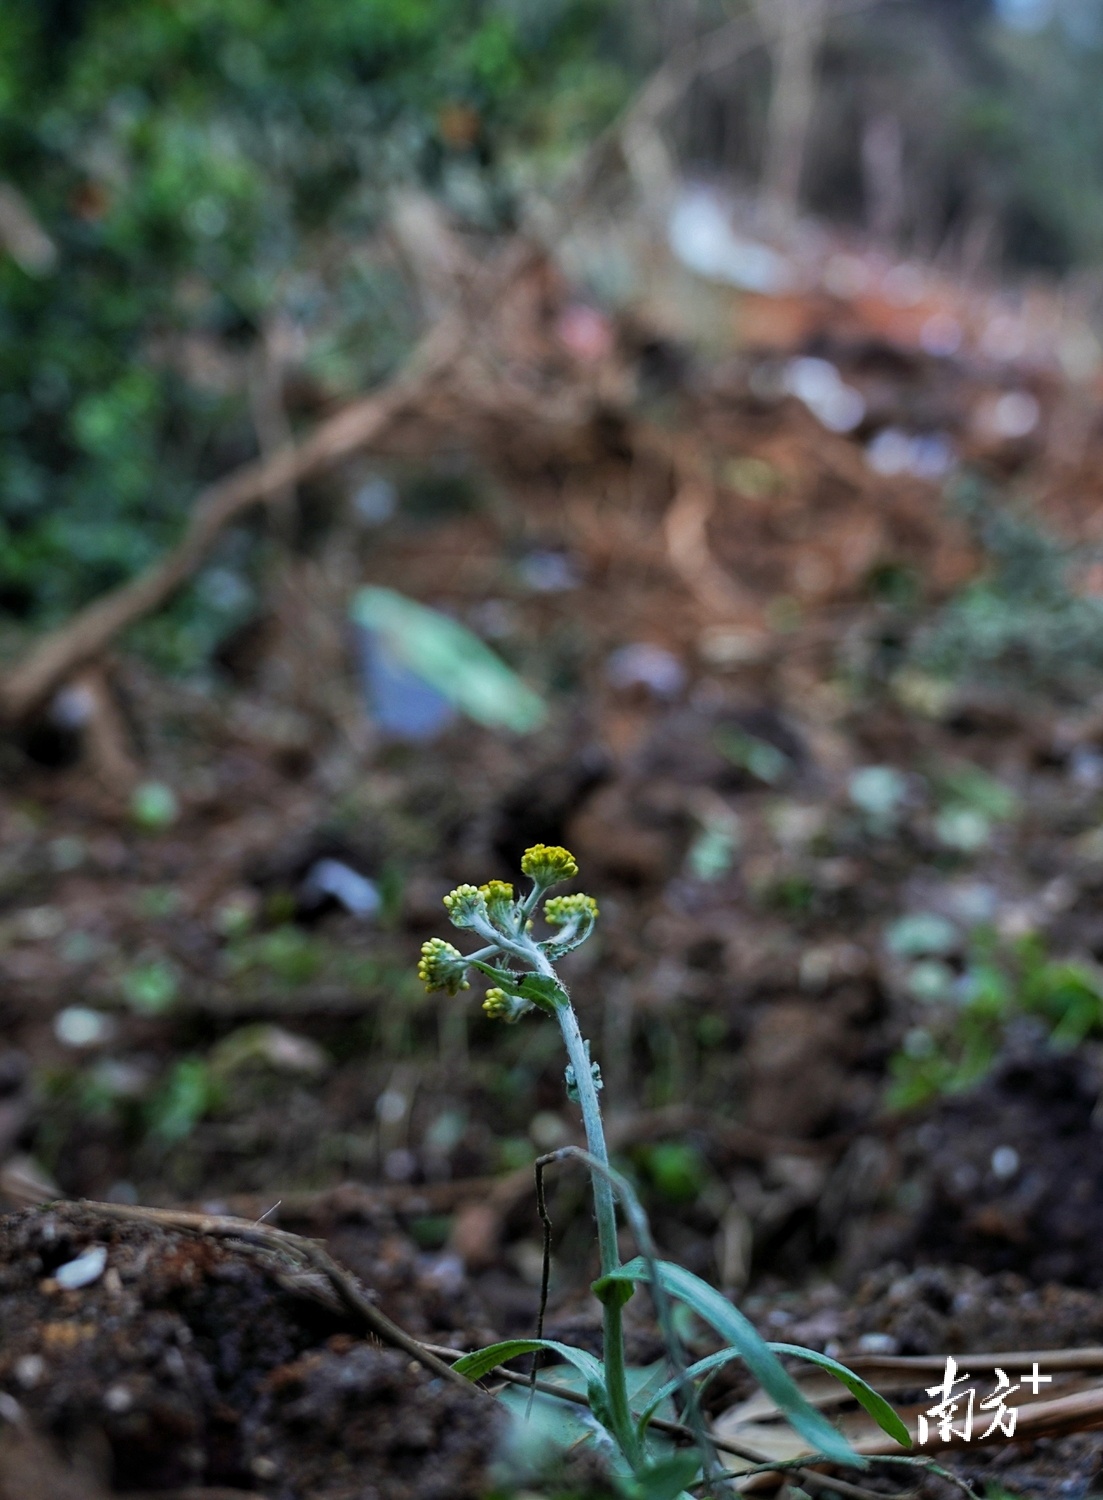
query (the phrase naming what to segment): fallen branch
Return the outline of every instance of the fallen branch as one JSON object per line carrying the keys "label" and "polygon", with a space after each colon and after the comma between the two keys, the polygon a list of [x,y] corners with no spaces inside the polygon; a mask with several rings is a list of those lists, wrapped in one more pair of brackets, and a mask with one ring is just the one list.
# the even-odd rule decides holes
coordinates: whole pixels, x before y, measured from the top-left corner
{"label": "fallen branch", "polygon": [[337,1264],[317,1242],[261,1224],[224,1216],[78,1200],[79,1206],[106,1218],[127,1222],[153,1224],[167,1230],[232,1241],[236,1244],[264,1251],[291,1262],[296,1270],[319,1274],[335,1295],[339,1305],[359,1319],[369,1332],[388,1345],[402,1350],[432,1373],[470,1391],[473,1386],[434,1353],[387,1317],[362,1291],[352,1276]]}
{"label": "fallen branch", "polygon": [[[16,723],[26,718],[78,670],[95,661],[117,635],[164,604],[192,577],[225,527],[315,473],[380,439],[401,416],[409,412],[467,349],[482,312],[542,253],[534,244],[522,242],[508,248],[466,299],[467,308],[446,314],[423,336],[401,375],[389,385],[349,405],[321,424],[302,445],[288,444],[217,481],[199,494],[182,539],[153,567],[95,601],[32,646],[27,656],[0,680],[0,720]],[[578,202],[591,190],[610,141],[645,119],[653,120],[680,99],[697,68],[716,61],[701,38],[658,71],[607,134],[593,144],[553,211],[554,224],[545,226],[544,241],[554,243],[573,219]],[[758,42],[757,29],[741,25],[719,28],[720,53],[735,58]]]}
{"label": "fallen branch", "polygon": [[95,660],[118,634],[163,604],[192,576],[223,529],[269,497],[328,467],[378,439],[422,398],[463,349],[462,323],[450,318],[435,326],[418,345],[404,373],[384,389],[352,403],[326,421],[301,445],[284,447],[270,457],[250,463],[207,488],[199,496],[181,541],[152,568],[87,606],[64,625],[46,635],[0,683],[0,716],[14,722],[25,718],[78,669]]}
{"label": "fallen branch", "polygon": [[[458,307],[438,320],[422,338],[401,375],[381,390],[351,403],[321,424],[302,445],[288,444],[217,481],[199,494],[182,539],[155,566],[90,604],[30,648],[29,654],[0,680],[0,720],[15,723],[25,719],[78,670],[95,661],[117,635],[164,604],[193,576],[222,530],[252,509],[376,441],[423,399],[428,390],[476,341],[487,311],[548,246],[549,251],[568,233],[582,202],[595,187],[612,144],[630,162],[633,139],[652,129],[681,101],[696,76],[728,67],[762,44],[762,34],[753,17],[741,17],[686,44],[655,72],[619,117],[589,149],[529,239],[509,245],[472,288],[459,288]],[[702,601],[721,613],[736,611],[739,601],[730,582],[708,554],[704,528],[711,501],[687,492],[680,512],[676,501],[668,523],[673,561]],[[844,0],[834,14],[843,15],[866,9],[872,0]],[[502,391],[490,393],[501,404]]]}

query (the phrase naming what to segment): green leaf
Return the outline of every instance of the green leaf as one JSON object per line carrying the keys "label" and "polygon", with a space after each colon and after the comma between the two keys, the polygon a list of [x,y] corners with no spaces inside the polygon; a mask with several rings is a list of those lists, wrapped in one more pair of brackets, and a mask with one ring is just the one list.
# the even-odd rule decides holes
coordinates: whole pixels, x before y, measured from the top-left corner
{"label": "green leaf", "polygon": [[584,1376],[588,1387],[594,1384],[604,1387],[604,1371],[601,1362],[587,1352],[555,1341],[542,1339],[514,1339],[493,1344],[467,1354],[453,1365],[455,1371],[473,1381],[480,1379],[493,1369],[520,1355],[541,1350],[550,1350],[575,1367]]}
{"label": "green leaf", "polygon": [[509,996],[524,999],[536,1004],[545,1010],[553,1010],[568,998],[562,988],[554,979],[533,974],[520,975],[476,959],[471,959],[471,965],[490,978]]}
{"label": "green leaf", "polygon": [[[550,1456],[550,1452],[562,1454],[576,1445],[589,1447],[598,1444],[607,1448],[600,1431],[588,1408],[538,1391],[530,1403],[531,1393],[522,1385],[509,1385],[497,1395],[496,1400],[515,1420],[509,1424],[507,1440],[509,1447],[519,1449],[539,1467],[540,1459]],[[567,1381],[564,1376],[563,1385],[568,1389]]]}
{"label": "green leaf", "polygon": [[467,1354],[452,1367],[459,1373],[472,1380],[477,1380],[498,1366],[522,1354],[545,1350],[552,1351],[581,1374],[585,1382],[587,1399],[591,1410],[598,1421],[612,1433],[608,1417],[608,1401],[603,1364],[588,1352],[556,1341],[540,1339],[515,1339],[501,1342]]}
{"label": "green leaf", "polygon": [[522,980],[519,987],[523,997],[543,1006],[554,1008],[566,1001],[567,996],[561,985],[552,978],[529,973]]}
{"label": "green leaf", "polygon": [[[778,1354],[787,1354],[810,1362],[830,1373],[842,1383],[885,1432],[909,1450],[912,1446],[912,1440],[907,1428],[890,1404],[860,1377],[831,1357],[801,1346],[772,1342],[766,1347]],[[686,1373],[692,1380],[735,1360],[743,1358],[743,1352],[738,1347],[729,1347],[702,1359],[690,1366]],[[673,1378],[658,1390],[640,1417],[642,1426],[662,1402],[675,1394],[682,1382]]]}
{"label": "green leaf", "polygon": [[914,1444],[906,1426],[892,1406],[859,1376],[838,1361],[825,1354],[804,1347],[771,1341],[768,1347],[776,1353],[789,1355],[809,1362],[831,1374],[843,1384],[885,1433],[910,1450]]}
{"label": "green leaf", "polygon": [[700,1455],[681,1453],[662,1460],[639,1473],[630,1480],[622,1480],[620,1486],[627,1500],[676,1500],[697,1477],[701,1470]]}
{"label": "green leaf", "polygon": [[[864,1467],[865,1461],[855,1454],[849,1444],[822,1415],[812,1407],[754,1327],[730,1301],[694,1274],[671,1262],[657,1262],[657,1269],[661,1283],[667,1292],[688,1305],[736,1349],[752,1374],[794,1427],[813,1449],[841,1463]],[[600,1280],[594,1287],[600,1298],[602,1284],[610,1282],[650,1282],[651,1274],[647,1261],[639,1257]]]}
{"label": "green leaf", "polygon": [[357,623],[379,635],[395,658],[471,718],[492,728],[503,727],[522,734],[537,729],[545,720],[547,711],[543,700],[480,639],[454,619],[383,587],[361,588],[353,604],[352,614]]}
{"label": "green leaf", "polygon": [[[686,1369],[685,1376],[691,1379],[696,1379],[733,1361],[744,1357],[739,1349],[728,1347],[696,1362]],[[646,1407],[641,1411],[638,1421],[641,1432],[662,1403],[674,1396],[684,1383],[683,1378],[677,1377],[669,1380],[658,1388]]]}

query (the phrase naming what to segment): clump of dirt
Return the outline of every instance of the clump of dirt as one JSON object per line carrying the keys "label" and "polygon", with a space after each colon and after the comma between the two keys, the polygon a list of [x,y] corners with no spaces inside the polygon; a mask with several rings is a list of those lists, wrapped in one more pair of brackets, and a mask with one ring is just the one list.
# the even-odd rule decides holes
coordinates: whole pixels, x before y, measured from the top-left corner
{"label": "clump of dirt", "polygon": [[52,1205],[0,1218],[0,1387],[39,1433],[48,1436],[62,1454],[116,1492],[170,1490],[197,1484],[234,1486],[282,1500],[311,1497],[473,1497],[482,1493],[496,1429],[486,1397],[443,1384],[404,1357],[349,1336],[344,1317],[289,1281],[278,1265],[241,1246],[146,1223],[112,1220],[83,1205]]}
{"label": "clump of dirt", "polygon": [[329,1500],[444,1500],[485,1493],[486,1434],[492,1412],[474,1411],[461,1392],[429,1383],[420,1367],[398,1354],[340,1338],[273,1372],[267,1379],[262,1417],[248,1439],[253,1473],[274,1476],[264,1492],[288,1500],[300,1495],[325,1496]]}
{"label": "clump of dirt", "polygon": [[923,1266],[909,1271],[897,1262],[874,1271],[849,1295],[832,1286],[819,1295],[826,1300],[817,1308],[815,1298],[795,1305],[779,1301],[764,1317],[766,1327],[784,1328],[787,1341],[832,1344],[848,1353],[865,1350],[894,1355],[926,1355],[953,1352],[1092,1347],[1103,1344],[1103,1297],[1093,1292],[1052,1283],[1037,1288],[1011,1272],[987,1277],[971,1267]]}
{"label": "clump of dirt", "polygon": [[1095,1288],[1103,1287],[1103,1158],[1098,1117],[1101,1078],[1088,1050],[1062,1054],[1043,1046],[1019,1049],[1007,1057],[993,1074],[967,1094],[940,1101],[909,1139],[904,1150],[915,1157],[924,1195],[909,1253],[922,1260],[971,1265],[990,1273],[1013,1269],[1037,1285],[1052,1281]]}

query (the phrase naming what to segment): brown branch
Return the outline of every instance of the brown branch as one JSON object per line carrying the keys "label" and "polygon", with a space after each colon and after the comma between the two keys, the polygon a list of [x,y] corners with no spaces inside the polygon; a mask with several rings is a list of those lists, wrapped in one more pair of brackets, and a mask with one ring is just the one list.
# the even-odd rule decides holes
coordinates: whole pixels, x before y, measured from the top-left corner
{"label": "brown branch", "polygon": [[341,1305],[381,1341],[405,1352],[433,1374],[471,1391],[472,1384],[454,1372],[452,1368],[384,1314],[360,1288],[351,1275],[338,1265],[318,1243],[266,1225],[224,1216],[78,1200],[80,1206],[104,1217],[126,1222],[154,1224],[167,1230],[229,1240],[291,1260],[298,1268],[313,1271],[325,1278]]}
{"label": "brown branch", "polygon": [[300,446],[291,445],[239,469],[200,493],[181,541],[153,567],[81,610],[64,625],[46,635],[0,683],[0,716],[12,722],[25,718],[78,669],[93,661],[120,632],[162,605],[191,577],[222,530],[257,505],[377,440],[402,416],[423,398],[428,388],[449,368],[463,349],[462,323],[450,317],[437,324],[418,345],[405,371],[390,385],[348,405],[326,421]]}
{"label": "brown branch", "polygon": [[[551,216],[530,239],[513,243],[486,270],[477,288],[459,290],[459,310],[443,316],[423,337],[401,375],[391,385],[351,403],[322,424],[301,446],[288,445],[237,470],[200,492],[181,541],[150,569],[98,599],[32,646],[26,657],[0,679],[0,721],[17,722],[27,717],[75,672],[95,660],[117,635],[162,605],[194,574],[222,530],[253,508],[377,440],[424,396],[429,386],[448,370],[475,340],[486,311],[541,253],[536,239],[553,248],[573,224],[580,205],[596,185],[613,143],[627,160],[629,138],[659,123],[684,97],[695,77],[730,65],[763,43],[754,17],[744,17],[713,30],[680,49],[656,71],[609,129],[589,148],[552,206]],[[688,518],[689,572],[700,558],[704,524],[697,502]],[[872,0],[845,0],[835,14],[846,14],[866,8]],[[724,590],[709,589],[719,606]]]}
{"label": "brown branch", "polygon": [[[1048,1373],[1063,1373],[1090,1370],[1103,1370],[1103,1347],[1089,1346],[1084,1348],[954,1354],[959,1366],[986,1373],[992,1372],[998,1367],[1010,1372],[1032,1370],[1036,1363]],[[946,1367],[947,1355],[899,1356],[854,1354],[845,1356],[848,1367],[866,1377],[879,1375],[934,1374],[942,1375]]]}

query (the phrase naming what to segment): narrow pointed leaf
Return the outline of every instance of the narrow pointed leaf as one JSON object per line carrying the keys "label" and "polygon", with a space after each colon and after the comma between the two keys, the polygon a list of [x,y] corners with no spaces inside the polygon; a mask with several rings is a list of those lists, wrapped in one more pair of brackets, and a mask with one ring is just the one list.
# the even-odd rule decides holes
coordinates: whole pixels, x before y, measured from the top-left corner
{"label": "narrow pointed leaf", "polygon": [[499,656],[460,622],[389,589],[368,586],[357,593],[352,608],[353,619],[361,626],[379,636],[397,662],[474,720],[492,728],[506,728],[521,734],[537,729],[547,718],[547,705]]}
{"label": "narrow pointed leaf", "polygon": [[[668,1293],[688,1305],[736,1349],[754,1377],[775,1402],[786,1418],[814,1450],[839,1462],[859,1466],[865,1463],[821,1413],[811,1406],[756,1329],[730,1301],[694,1274],[671,1262],[657,1262],[657,1270],[662,1284]],[[647,1261],[639,1257],[600,1280],[594,1287],[600,1297],[601,1284],[612,1281],[649,1282],[651,1278]]]}
{"label": "narrow pointed leaf", "polygon": [[831,1374],[843,1384],[886,1434],[892,1437],[906,1449],[912,1449],[913,1439],[906,1426],[892,1406],[859,1376],[838,1361],[825,1354],[804,1347],[771,1341],[768,1347],[776,1353],[789,1355],[809,1362]]}
{"label": "narrow pointed leaf", "polygon": [[[772,1342],[766,1346],[777,1354],[787,1354],[813,1363],[838,1379],[886,1433],[907,1448],[911,1448],[912,1440],[907,1428],[892,1406],[859,1376],[831,1357],[801,1346]],[[695,1362],[686,1372],[690,1378],[696,1379],[735,1360],[744,1358],[740,1348],[730,1347]],[[672,1378],[657,1391],[640,1417],[641,1423],[645,1423],[661,1403],[674,1395],[682,1382]]]}
{"label": "narrow pointed leaf", "polygon": [[493,1369],[520,1355],[541,1350],[550,1350],[572,1365],[582,1374],[588,1385],[604,1386],[604,1372],[601,1362],[587,1352],[555,1341],[542,1339],[515,1339],[496,1343],[465,1355],[453,1365],[455,1371],[473,1381],[481,1378]]}

